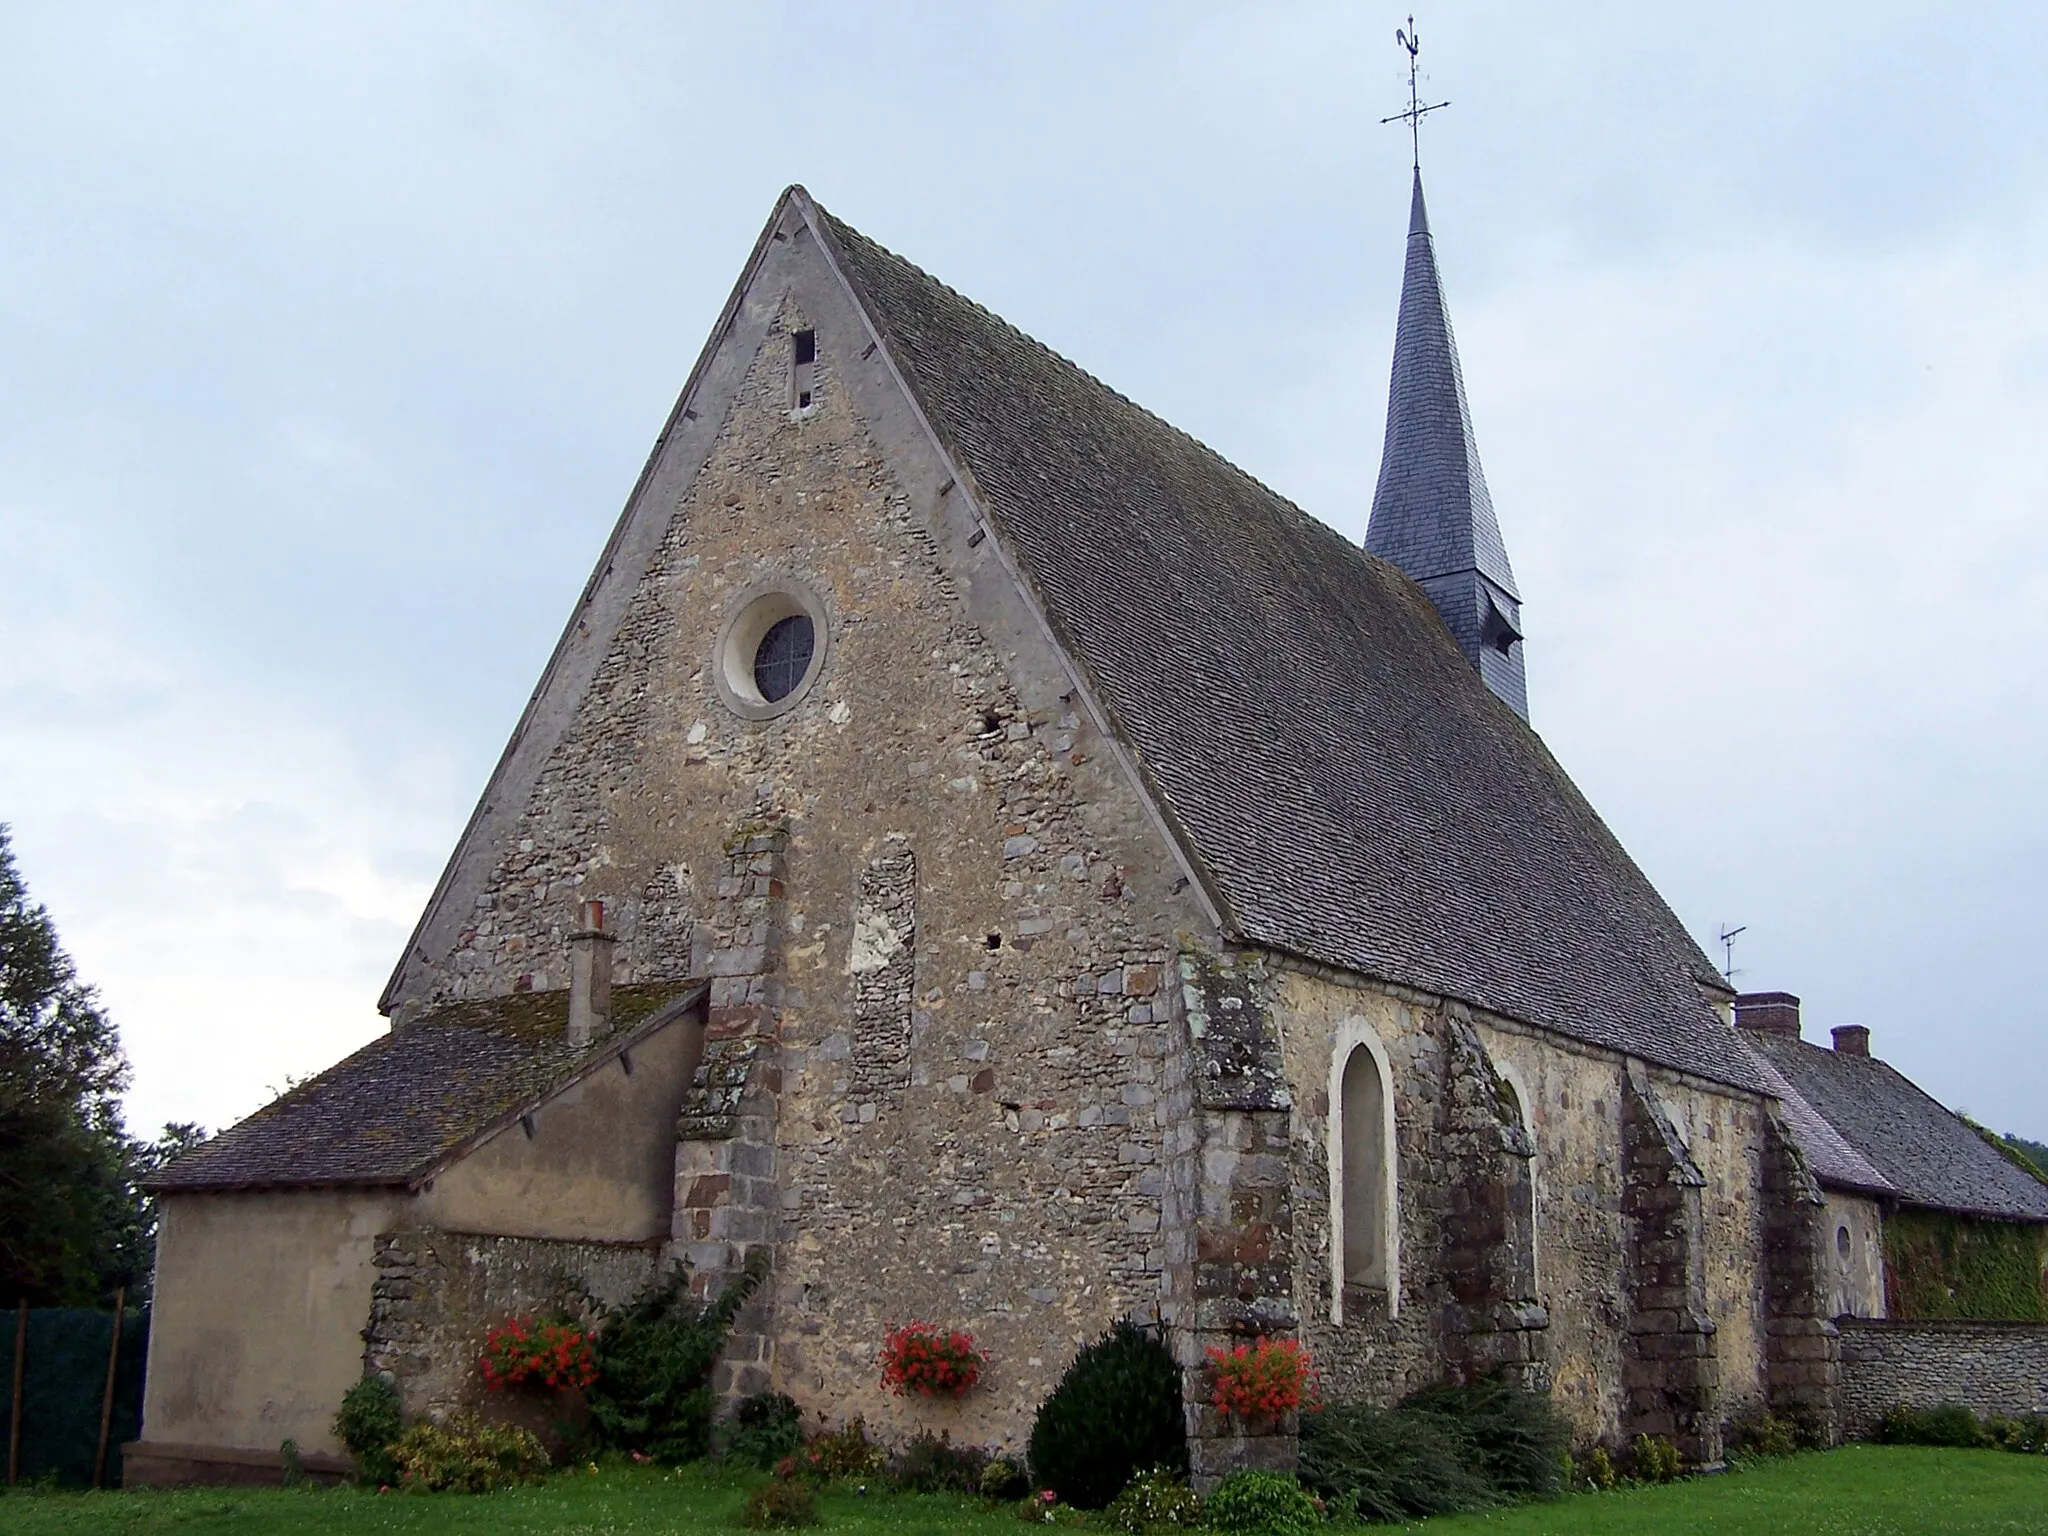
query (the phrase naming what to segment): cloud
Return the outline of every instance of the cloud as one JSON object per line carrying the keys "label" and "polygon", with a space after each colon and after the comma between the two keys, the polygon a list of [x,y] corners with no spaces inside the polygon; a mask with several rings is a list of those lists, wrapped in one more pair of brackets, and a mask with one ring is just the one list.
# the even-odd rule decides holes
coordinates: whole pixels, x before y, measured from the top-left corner
{"label": "cloud", "polygon": [[[799,178],[844,215],[1354,535],[1362,534],[1376,465],[1406,206],[1406,138],[1376,123],[1407,95],[1394,11],[1333,4],[978,9],[652,6],[589,11],[457,4],[23,11],[0,58],[0,203],[18,212],[0,257],[0,802],[32,884],[115,1009],[137,1064],[136,1120],[229,1118],[377,1029],[373,1002],[780,184]],[[1673,12],[1607,3],[1571,16],[1479,2],[1424,19],[1426,88],[1453,101],[1425,141],[1433,213],[1483,452],[1526,599],[1535,720],[1697,934],[1743,920],[1742,978],[1806,993],[1815,1026],[1854,1016],[1933,1090],[2017,1129],[2048,1133],[2027,956],[2038,946],[2040,655],[2048,594],[2040,423],[2048,391],[2048,132],[2031,79],[2048,19],[2020,6],[1958,18],[1938,62],[1904,4]]]}

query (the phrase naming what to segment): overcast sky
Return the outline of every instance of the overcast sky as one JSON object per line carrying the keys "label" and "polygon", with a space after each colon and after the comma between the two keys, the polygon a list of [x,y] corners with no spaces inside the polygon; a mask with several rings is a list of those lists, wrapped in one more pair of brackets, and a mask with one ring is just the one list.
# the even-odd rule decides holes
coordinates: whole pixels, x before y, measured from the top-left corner
{"label": "overcast sky", "polygon": [[[381,1029],[374,1000],[777,193],[788,182],[1205,441],[1352,537],[1362,537],[1379,451],[1407,206],[1407,134],[1376,122],[1405,103],[1404,4],[1020,5],[0,4],[0,806],[26,877],[118,1021],[136,1069],[130,1121],[230,1121]],[[2048,1137],[2048,1056],[2041,1049],[2048,617],[2048,8],[2032,5],[1418,4],[1426,78],[1425,177],[1481,450],[1524,597],[1533,721],[1703,944],[1738,922],[1738,985],[1800,992],[1811,1039],[1848,1020],[1934,1094],[2003,1128]]]}

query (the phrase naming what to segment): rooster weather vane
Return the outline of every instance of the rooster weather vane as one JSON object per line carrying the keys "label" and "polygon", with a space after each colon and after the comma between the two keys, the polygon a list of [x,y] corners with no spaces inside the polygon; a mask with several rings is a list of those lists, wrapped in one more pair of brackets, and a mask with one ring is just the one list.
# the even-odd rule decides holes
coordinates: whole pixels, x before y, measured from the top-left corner
{"label": "rooster weather vane", "polygon": [[1420,100],[1418,90],[1418,68],[1419,36],[1412,14],[1405,29],[1396,29],[1396,40],[1408,55],[1410,82],[1410,101],[1406,110],[1380,120],[1382,125],[1398,122],[1406,122],[1411,129],[1411,149],[1414,169],[1419,172],[1419,125],[1424,116],[1451,104],[1447,101],[1424,105]]}

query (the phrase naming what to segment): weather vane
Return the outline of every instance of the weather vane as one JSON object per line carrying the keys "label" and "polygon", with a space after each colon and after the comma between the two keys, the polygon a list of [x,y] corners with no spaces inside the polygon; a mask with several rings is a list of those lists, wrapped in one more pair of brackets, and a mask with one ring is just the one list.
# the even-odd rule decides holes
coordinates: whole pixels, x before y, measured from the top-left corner
{"label": "weather vane", "polygon": [[1419,37],[1412,14],[1405,30],[1397,28],[1396,40],[1409,56],[1410,102],[1406,111],[1381,119],[1381,125],[1405,121],[1411,128],[1411,148],[1414,167],[1419,173],[1419,124],[1424,115],[1450,105],[1448,101],[1425,105],[1420,102],[1418,91],[1418,67]]}

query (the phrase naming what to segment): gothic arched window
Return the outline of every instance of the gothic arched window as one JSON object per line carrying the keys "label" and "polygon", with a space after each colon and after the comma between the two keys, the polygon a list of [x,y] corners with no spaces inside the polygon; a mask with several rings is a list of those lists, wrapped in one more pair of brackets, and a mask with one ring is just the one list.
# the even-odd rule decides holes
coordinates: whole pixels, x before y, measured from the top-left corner
{"label": "gothic arched window", "polygon": [[1539,1291],[1540,1275],[1537,1250],[1538,1218],[1537,1160],[1535,1154],[1535,1127],[1528,1090],[1512,1067],[1503,1062],[1496,1062],[1496,1071],[1506,1096],[1503,1107],[1509,1111],[1526,1140],[1527,1154],[1519,1173],[1510,1170],[1508,1198],[1511,1204],[1510,1217],[1519,1230],[1509,1235],[1526,1261],[1526,1273],[1517,1277],[1523,1293],[1533,1296]]}
{"label": "gothic arched window", "polygon": [[1371,1290],[1384,1292],[1389,1316],[1398,1311],[1398,1224],[1392,1086],[1385,1050],[1369,1024],[1355,1017],[1340,1025],[1333,1053],[1330,1093],[1329,1147],[1333,1321],[1342,1322],[1345,1290]]}

